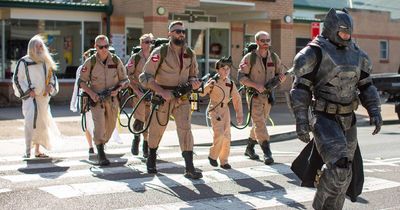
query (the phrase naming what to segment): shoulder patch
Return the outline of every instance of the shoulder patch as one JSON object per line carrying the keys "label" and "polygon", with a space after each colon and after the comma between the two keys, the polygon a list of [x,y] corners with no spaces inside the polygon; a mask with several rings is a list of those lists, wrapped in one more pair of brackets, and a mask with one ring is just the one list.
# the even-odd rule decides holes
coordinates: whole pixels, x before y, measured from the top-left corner
{"label": "shoulder patch", "polygon": [[132,67],[133,65],[134,67],[134,61],[132,58],[131,60],[127,65],[128,68]]}
{"label": "shoulder patch", "polygon": [[156,54],[152,56],[151,59],[153,62],[158,62],[160,59],[160,55],[158,54]]}
{"label": "shoulder patch", "polygon": [[240,64],[240,68],[244,68],[248,66],[248,65],[247,61],[245,61]]}
{"label": "shoulder patch", "polygon": [[87,67],[85,66],[83,66],[81,70],[81,72],[86,72],[87,71]]}

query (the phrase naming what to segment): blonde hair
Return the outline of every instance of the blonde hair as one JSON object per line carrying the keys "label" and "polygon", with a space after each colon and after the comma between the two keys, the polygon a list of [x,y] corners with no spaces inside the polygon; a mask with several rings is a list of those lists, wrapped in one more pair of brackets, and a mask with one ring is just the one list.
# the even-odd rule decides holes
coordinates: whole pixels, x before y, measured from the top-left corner
{"label": "blonde hair", "polygon": [[107,44],[109,44],[109,40],[107,36],[103,35],[98,35],[95,39],[95,44],[98,44],[98,41],[101,40],[106,40]]}
{"label": "blonde hair", "polygon": [[[28,52],[27,54],[34,62],[39,63],[45,63],[47,68],[51,68],[52,70],[56,70],[57,68],[57,66],[50,54],[47,47],[44,42],[42,36],[38,34],[31,38],[31,39],[28,44]],[[42,45],[43,49],[43,55],[41,56],[39,56],[35,46],[39,44]]]}
{"label": "blonde hair", "polygon": [[256,33],[254,37],[256,42],[257,41],[258,41],[261,35],[265,35],[269,37],[270,37],[269,33],[265,31],[260,31]]}
{"label": "blonde hair", "polygon": [[139,39],[141,44],[145,39],[150,38],[152,40],[154,40],[154,35],[151,33],[147,33],[149,34],[143,34]]}

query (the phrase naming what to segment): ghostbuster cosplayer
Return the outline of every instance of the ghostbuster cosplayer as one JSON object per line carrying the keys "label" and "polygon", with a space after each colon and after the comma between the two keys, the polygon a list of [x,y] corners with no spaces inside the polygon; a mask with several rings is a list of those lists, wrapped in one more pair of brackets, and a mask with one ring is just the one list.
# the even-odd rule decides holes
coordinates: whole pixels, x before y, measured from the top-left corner
{"label": "ghostbuster cosplayer", "polygon": [[269,116],[273,101],[273,91],[267,89],[266,86],[274,77],[279,77],[279,83],[285,82],[286,78],[281,69],[281,62],[278,55],[270,50],[271,42],[271,36],[266,31],[260,31],[255,34],[255,40],[258,48],[246,54],[242,59],[238,73],[238,81],[247,88],[247,99],[249,106],[252,110],[252,114],[251,115],[253,127],[250,133],[250,137],[244,154],[254,160],[260,158],[255,152],[254,148],[257,143],[260,145],[264,155],[264,164],[269,165],[274,163],[270,146],[270,138],[265,121]]}
{"label": "ghostbuster cosplayer", "polygon": [[[140,44],[141,50],[137,53],[133,54],[129,60],[126,66],[127,72],[130,82],[129,86],[137,96],[132,99],[133,108],[138,102],[143,95],[145,90],[140,84],[139,80],[139,76],[142,72],[143,67],[147,60],[150,54],[151,45],[154,41],[154,36],[150,33],[148,34],[143,34],[140,38]],[[146,101],[144,103],[140,103],[137,109],[134,114],[135,121],[133,126],[136,131],[142,131],[143,127],[149,116],[150,110],[150,103]],[[131,151],[132,155],[138,155],[139,152],[140,134],[135,134],[132,142]],[[148,133],[146,130],[143,134],[143,143],[142,147],[143,153],[143,157],[148,158],[148,145],[147,141]]]}
{"label": "ghostbuster cosplayer", "polygon": [[192,50],[185,45],[185,28],[182,22],[178,21],[174,21],[169,26],[169,30],[168,34],[170,39],[169,43],[154,49],[151,54],[149,59],[143,68],[143,72],[138,79],[144,87],[149,88],[155,92],[155,95],[162,97],[164,102],[160,104],[157,110],[152,116],[149,125],[149,134],[148,138],[149,154],[146,164],[148,173],[157,173],[156,164],[156,154],[160,141],[168,123],[170,115],[174,116],[176,124],[179,142],[186,168],[185,173],[185,177],[194,179],[198,179],[202,177],[201,173],[196,171],[193,164],[193,136],[191,130],[191,106],[187,93],[177,96],[172,93],[183,84],[190,84],[193,89],[198,89],[202,83],[197,79],[198,70],[196,56]]}
{"label": "ghostbuster cosplayer", "polygon": [[[296,130],[299,139],[305,142],[310,142],[309,131],[313,132],[316,147],[325,164],[316,186],[317,190],[313,202],[313,209],[342,209],[345,197],[345,193],[350,183],[352,176],[351,166],[357,144],[356,118],[354,112],[358,105],[358,97],[362,104],[367,110],[370,117],[370,123],[376,125],[372,135],[379,133],[382,123],[379,95],[370,77],[371,69],[371,63],[367,55],[352,41],[351,36],[353,28],[353,20],[346,10],[338,11],[331,9],[325,18],[322,36],[318,36],[295,56],[293,69],[295,74],[295,79],[290,93],[292,106],[296,120]],[[313,117],[311,127],[309,123],[309,107],[312,111]]]}

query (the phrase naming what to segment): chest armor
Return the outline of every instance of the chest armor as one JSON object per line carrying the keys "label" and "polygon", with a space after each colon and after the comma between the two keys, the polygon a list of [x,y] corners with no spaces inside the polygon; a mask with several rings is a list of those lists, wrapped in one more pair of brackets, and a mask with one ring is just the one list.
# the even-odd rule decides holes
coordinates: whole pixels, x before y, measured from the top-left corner
{"label": "chest armor", "polygon": [[316,98],[322,98],[326,100],[342,104],[348,104],[357,99],[357,84],[359,80],[361,71],[361,52],[353,45],[352,45],[345,49],[337,49],[337,46],[322,38],[319,46],[321,50],[322,56],[321,62],[315,80],[314,93]]}

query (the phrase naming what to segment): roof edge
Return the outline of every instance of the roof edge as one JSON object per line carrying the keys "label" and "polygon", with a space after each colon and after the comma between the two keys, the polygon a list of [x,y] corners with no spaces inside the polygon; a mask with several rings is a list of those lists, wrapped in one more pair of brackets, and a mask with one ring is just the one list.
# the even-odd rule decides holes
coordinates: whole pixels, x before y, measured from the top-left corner
{"label": "roof edge", "polygon": [[110,9],[108,5],[102,4],[92,4],[78,3],[50,2],[43,2],[21,1],[17,1],[3,0],[1,1],[0,2],[0,7],[22,8],[44,9],[61,10],[67,10],[97,12],[103,12],[107,13]]}

